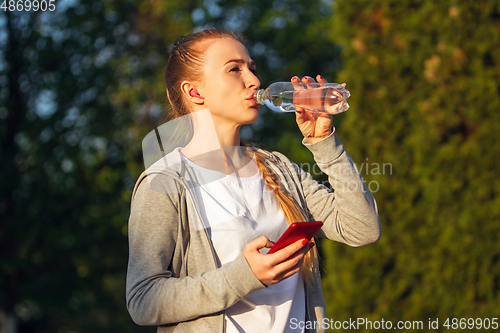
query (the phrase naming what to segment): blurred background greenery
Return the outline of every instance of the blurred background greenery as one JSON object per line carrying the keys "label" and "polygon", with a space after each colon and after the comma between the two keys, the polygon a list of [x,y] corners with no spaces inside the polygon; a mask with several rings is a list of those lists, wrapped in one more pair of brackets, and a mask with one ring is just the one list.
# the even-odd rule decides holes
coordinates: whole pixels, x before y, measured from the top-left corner
{"label": "blurred background greenery", "polygon": [[[200,27],[215,27],[243,32],[263,86],[297,76],[322,74],[330,82],[345,82],[352,95],[348,112],[334,117],[337,132],[376,197],[383,227],[382,238],[374,245],[357,249],[329,241],[321,244],[324,292],[329,318],[342,321],[360,317],[370,320],[419,320],[455,318],[491,318],[500,316],[500,246],[495,242],[500,232],[500,183],[498,169],[500,146],[496,144],[500,128],[500,3],[495,0],[252,0],[56,0],[54,11],[0,10],[0,139],[1,151],[0,206],[0,332],[38,333],[103,332],[154,332],[156,328],[135,326],[126,312],[124,290],[128,251],[127,222],[132,186],[144,167],[140,145],[144,135],[161,123],[167,106],[163,78],[169,48],[177,37]],[[262,107],[259,121],[242,129],[242,138],[285,153],[299,165],[310,166],[314,161],[303,145],[292,114],[275,114]],[[312,173],[320,181],[326,180],[322,174]]]}

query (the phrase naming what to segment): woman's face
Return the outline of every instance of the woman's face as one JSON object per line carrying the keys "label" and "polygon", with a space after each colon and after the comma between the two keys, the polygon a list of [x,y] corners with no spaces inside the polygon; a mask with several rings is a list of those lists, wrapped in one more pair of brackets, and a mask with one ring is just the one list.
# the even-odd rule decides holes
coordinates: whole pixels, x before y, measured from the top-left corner
{"label": "woman's face", "polygon": [[215,124],[226,124],[230,126],[234,125],[238,127],[243,124],[248,124],[254,122],[258,116],[258,105],[253,102],[252,96],[254,91],[260,87],[260,80],[255,76],[255,64],[249,55],[245,46],[238,41],[228,38],[224,39],[219,39],[212,43],[205,53],[204,78],[198,91],[204,98],[205,105],[210,111]]}

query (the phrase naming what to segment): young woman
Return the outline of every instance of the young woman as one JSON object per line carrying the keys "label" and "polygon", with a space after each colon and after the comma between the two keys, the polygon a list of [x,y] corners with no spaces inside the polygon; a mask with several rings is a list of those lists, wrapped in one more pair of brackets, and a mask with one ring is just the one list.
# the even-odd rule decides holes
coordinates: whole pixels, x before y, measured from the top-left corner
{"label": "young woman", "polygon": [[[331,125],[331,115],[316,115],[297,108],[296,119],[300,130],[304,136],[303,144],[311,151],[317,164],[328,176],[334,192],[322,185],[282,154],[249,147],[241,142],[239,132],[241,125],[254,122],[258,116],[258,107],[252,99],[253,92],[261,85],[255,74],[255,65],[238,36],[224,31],[210,29],[179,39],[171,53],[165,76],[168,96],[175,118],[188,117],[194,133],[188,144],[174,150],[142,173],[134,189],[129,222],[129,239],[130,251],[127,278],[127,307],[132,318],[138,325],[158,325],[158,332],[324,332],[328,329],[322,321],[326,316],[314,243],[301,240],[272,254],[264,254],[292,222],[323,221],[324,225],[317,235],[353,246],[361,246],[376,242],[380,236],[380,222],[375,201]],[[311,77],[293,78],[292,83],[299,89],[316,82]],[[317,83],[327,82],[318,75]]]}

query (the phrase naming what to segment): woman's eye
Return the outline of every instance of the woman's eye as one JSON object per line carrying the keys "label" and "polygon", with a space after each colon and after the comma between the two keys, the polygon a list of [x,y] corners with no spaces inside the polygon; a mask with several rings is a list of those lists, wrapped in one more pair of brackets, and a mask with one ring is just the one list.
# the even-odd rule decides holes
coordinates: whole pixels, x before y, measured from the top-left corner
{"label": "woman's eye", "polygon": [[240,70],[240,68],[239,67],[235,67],[231,69],[230,72],[239,72]]}

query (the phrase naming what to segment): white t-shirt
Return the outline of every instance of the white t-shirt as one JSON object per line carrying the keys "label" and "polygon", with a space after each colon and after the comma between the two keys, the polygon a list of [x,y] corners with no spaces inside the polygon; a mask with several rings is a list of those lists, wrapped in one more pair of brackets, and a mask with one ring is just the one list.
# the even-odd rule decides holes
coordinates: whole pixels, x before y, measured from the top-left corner
{"label": "white t-shirt", "polygon": [[[181,155],[183,159],[193,172],[199,185],[194,188],[195,199],[221,264],[233,261],[242,251],[246,243],[263,235],[276,242],[288,227],[288,223],[280,207],[274,194],[265,188],[265,181],[258,172],[252,177],[237,177],[201,167]],[[297,328],[293,331],[290,327],[290,320],[295,317],[297,322],[305,320],[305,299],[303,281],[300,273],[278,283],[257,291],[253,292],[226,310],[226,333],[233,333],[243,332],[250,333],[297,333],[303,331]],[[265,248],[260,251],[265,253],[269,250]]]}

